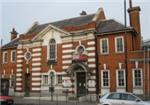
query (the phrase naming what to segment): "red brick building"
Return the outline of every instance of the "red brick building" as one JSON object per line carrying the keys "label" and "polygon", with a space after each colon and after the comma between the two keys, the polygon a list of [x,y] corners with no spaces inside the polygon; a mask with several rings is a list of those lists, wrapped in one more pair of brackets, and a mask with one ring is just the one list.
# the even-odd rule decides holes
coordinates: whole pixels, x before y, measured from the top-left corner
{"label": "red brick building", "polygon": [[[100,94],[110,91],[127,91],[132,92],[139,95],[143,95],[150,98],[150,82],[149,69],[150,65],[149,56],[149,41],[143,43],[141,42],[140,21],[140,7],[130,7],[128,10],[130,18],[130,26],[126,27],[122,24],[112,19],[106,19],[103,9],[101,7],[95,14],[87,14],[83,11],[79,17],[43,24],[38,24],[36,21],[32,26],[26,33],[22,34],[17,37],[17,33],[14,28],[11,33],[11,41],[7,44],[2,47],[2,68],[1,73],[3,78],[10,78],[10,94],[12,95],[31,96],[36,95],[43,96],[47,96],[50,94],[49,90],[55,90],[52,94],[62,96],[68,91],[69,97],[81,97],[85,96],[87,100],[92,96],[95,100],[96,88],[95,86],[99,86]],[[96,80],[97,78],[96,73],[99,73],[99,82],[98,80],[99,85],[96,85]],[[97,66],[98,72],[97,72],[96,68]]]}

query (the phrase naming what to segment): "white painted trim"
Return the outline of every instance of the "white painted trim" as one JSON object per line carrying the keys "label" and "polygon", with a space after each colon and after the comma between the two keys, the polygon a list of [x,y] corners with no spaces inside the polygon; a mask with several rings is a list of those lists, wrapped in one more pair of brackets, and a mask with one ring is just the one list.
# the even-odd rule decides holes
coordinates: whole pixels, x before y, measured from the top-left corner
{"label": "white painted trim", "polygon": [[[100,40],[100,52],[102,55],[109,54],[109,39],[107,38],[103,38],[101,39]],[[107,45],[107,52],[102,52],[102,41],[105,41],[106,39]]]}
{"label": "white painted trim", "polygon": [[63,60],[62,63],[65,64],[69,64],[73,62],[70,60]]}
{"label": "white painted trim", "polygon": [[95,42],[93,41],[89,41],[88,40],[87,45],[95,45]]}
{"label": "white painted trim", "polygon": [[37,87],[32,87],[32,90],[35,91],[39,91],[41,89]]}
{"label": "white painted trim", "polygon": [[41,61],[41,58],[39,57],[37,58],[32,58],[32,61]]}
{"label": "white painted trim", "polygon": [[96,89],[97,88],[88,88],[88,91],[94,91],[95,93]]}
{"label": "white painted trim", "polygon": [[41,73],[40,72],[36,73],[38,72],[34,73],[36,72],[32,72],[32,76],[41,76]]}
{"label": "white painted trim", "polygon": [[40,81],[42,79],[39,77],[32,77],[32,81]]}
{"label": "white painted trim", "polygon": [[16,81],[22,81],[22,78],[18,78],[17,76]]}
{"label": "white painted trim", "polygon": [[41,35],[43,35],[43,33],[50,29],[53,29],[59,32],[61,32],[65,34],[66,35],[70,35],[70,33],[68,33],[68,32],[54,26],[49,24],[46,28],[45,28],[39,33],[37,33],[39,34],[35,36],[32,40],[34,40],[40,36]]}
{"label": "white painted trim", "polygon": [[24,65],[20,64],[17,64],[17,67],[22,67]]}
{"label": "white painted trim", "polygon": [[92,53],[88,53],[88,56],[95,56],[95,53],[93,51]]}
{"label": "white painted trim", "polygon": [[21,50],[18,51],[17,49],[17,54],[23,54],[23,51]]}
{"label": "white painted trim", "polygon": [[17,89],[18,91],[23,89],[20,87],[16,87],[16,91]]}
{"label": "white painted trim", "polygon": [[85,49],[88,51],[95,51],[95,47],[89,47]]}
{"label": "white painted trim", "polygon": [[41,63],[32,63],[32,66],[41,66]]}
{"label": "white painted trim", "polygon": [[23,58],[25,56],[23,55],[17,55],[17,58]]}
{"label": "white painted trim", "polygon": [[[124,37],[122,36],[118,36],[116,37],[115,38],[115,52],[118,53],[124,53]],[[122,39],[123,51],[118,51],[117,48],[117,39],[118,39],[121,38]]]}
{"label": "white painted trim", "polygon": [[21,86],[23,84],[21,83],[16,83],[16,86]]}
{"label": "white painted trim", "polygon": [[[110,71],[106,69],[107,70],[101,70],[101,87],[104,88],[110,88]],[[106,71],[108,72],[108,86],[103,86],[103,72]]]}
{"label": "white painted trim", "polygon": [[103,64],[103,69],[106,70],[107,69],[107,65],[105,64]]}
{"label": "white painted trim", "polygon": [[19,59],[18,58],[17,63],[20,63],[24,61],[21,59]]}
{"label": "white painted trim", "polygon": [[71,49],[66,49],[68,50],[63,50],[62,54],[63,52],[63,54],[66,53],[71,53],[75,51]]}
{"label": "white painted trim", "polygon": [[41,56],[41,53],[34,53],[33,52],[32,57]]}
{"label": "white painted trim", "polygon": [[92,79],[96,80],[96,76],[90,76],[90,79]]}
{"label": "white painted trim", "polygon": [[23,70],[18,68],[16,68],[18,69],[15,71],[20,72]]}
{"label": "white painted trim", "polygon": [[42,51],[42,49],[40,48],[36,48],[32,49],[32,52]]}
{"label": "white painted trim", "polygon": [[90,58],[89,57],[88,62],[95,62],[95,58]]}
{"label": "white painted trim", "polygon": [[42,84],[40,82],[36,83],[34,83],[33,81],[32,86],[40,86]]}
{"label": "white painted trim", "polygon": [[72,48],[73,46],[73,44],[66,44],[62,45],[62,48]]}
{"label": "white painted trim", "polygon": [[[133,70],[132,68],[132,72],[133,82],[133,88],[137,88],[141,87],[142,89],[143,85],[143,79],[142,68],[134,68]],[[134,79],[135,81],[134,72],[136,70],[140,70],[141,76],[141,86],[135,86],[135,82]]]}
{"label": "white painted trim", "polygon": [[[3,63],[8,63],[8,51],[4,51],[3,54]],[[7,61],[5,61],[5,55],[7,52]]]}
{"label": "white painted trim", "polygon": [[68,55],[70,54],[66,55],[63,55],[62,58],[64,59],[68,58],[72,58],[72,55]]}
{"label": "white painted trim", "polygon": [[96,67],[96,64],[88,64],[88,66],[92,68],[92,67]]}
{"label": "white painted trim", "polygon": [[33,66],[32,71],[41,71],[41,68],[39,67],[34,67]]}
{"label": "white painted trim", "polygon": [[[116,72],[116,78],[117,88],[125,88],[126,86],[126,82],[125,79],[126,81],[125,73],[126,75],[125,69],[117,69]],[[124,73],[124,86],[119,86],[119,84],[118,73],[119,71],[123,71]]]}
{"label": "white painted trim", "polygon": [[66,69],[70,66],[63,66],[63,69]]}
{"label": "white painted trim", "polygon": [[[17,54],[16,55],[16,50],[12,50],[11,53],[11,62],[14,63],[16,62]],[[15,53],[15,61],[12,61],[13,53],[14,51]]]}
{"label": "white painted trim", "polygon": [[138,69],[138,66],[139,64],[137,60],[135,63],[135,68]]}
{"label": "white painted trim", "polygon": [[16,76],[22,76],[22,73],[17,73]]}

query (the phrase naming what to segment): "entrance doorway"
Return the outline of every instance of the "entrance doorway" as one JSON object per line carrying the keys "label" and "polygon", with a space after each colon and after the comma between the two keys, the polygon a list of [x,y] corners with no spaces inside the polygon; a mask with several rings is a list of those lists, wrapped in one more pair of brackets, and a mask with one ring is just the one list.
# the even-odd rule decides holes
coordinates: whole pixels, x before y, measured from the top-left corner
{"label": "entrance doorway", "polygon": [[25,96],[29,96],[30,90],[30,74],[28,73],[29,74],[25,74]]}
{"label": "entrance doorway", "polygon": [[86,83],[86,72],[76,72],[76,83],[77,89],[76,87],[77,91],[77,97],[85,96],[87,94]]}

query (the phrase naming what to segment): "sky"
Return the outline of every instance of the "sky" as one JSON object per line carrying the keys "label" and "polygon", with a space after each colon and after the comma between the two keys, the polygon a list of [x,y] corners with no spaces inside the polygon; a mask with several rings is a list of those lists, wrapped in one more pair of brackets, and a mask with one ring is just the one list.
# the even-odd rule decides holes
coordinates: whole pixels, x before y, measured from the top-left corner
{"label": "sky", "polygon": [[[124,24],[124,0],[0,0],[0,39],[3,39],[3,44],[9,43],[10,39],[10,33],[13,27],[14,28],[15,28],[18,33],[21,34],[25,33],[31,26],[35,21],[38,21],[40,25],[41,24],[52,22],[69,18],[76,17],[80,16],[81,11],[83,10],[87,12],[87,14],[96,13],[98,9],[99,8],[103,8],[107,19],[114,19],[123,24]],[[133,7],[134,6],[140,6],[141,8],[140,16],[141,26],[141,32],[144,40],[150,39],[150,0],[132,0]],[[127,4],[127,9],[128,7],[128,1],[130,0],[126,0]],[[127,20],[127,24],[129,25],[129,20]],[[129,18],[127,12],[127,19]]]}

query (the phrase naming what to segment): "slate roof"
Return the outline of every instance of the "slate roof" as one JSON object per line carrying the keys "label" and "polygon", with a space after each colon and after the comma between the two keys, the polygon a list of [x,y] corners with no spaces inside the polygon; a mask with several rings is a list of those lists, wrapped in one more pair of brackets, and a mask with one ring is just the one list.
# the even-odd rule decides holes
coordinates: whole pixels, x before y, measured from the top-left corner
{"label": "slate roof", "polygon": [[101,34],[105,33],[112,32],[120,31],[126,29],[131,29],[129,28],[124,28],[126,27],[122,24],[118,22],[113,19],[109,19],[111,20],[98,21],[100,22],[98,23],[97,24],[96,30],[97,34]]}
{"label": "slate roof", "polygon": [[63,29],[65,27],[72,26],[76,26],[89,23],[91,22],[95,15],[96,14],[88,14],[90,15],[86,15],[78,17],[67,19],[59,21],[49,23],[38,25],[32,28],[28,33],[28,34],[33,33],[38,33],[48,26],[50,24],[56,27]]}
{"label": "slate roof", "polygon": [[8,43],[3,46],[2,45],[2,49],[13,48],[17,47],[18,45],[19,39],[17,39],[19,38],[15,39]]}
{"label": "slate roof", "polygon": [[143,47],[150,48],[150,38],[149,40],[143,41],[142,46]]}

